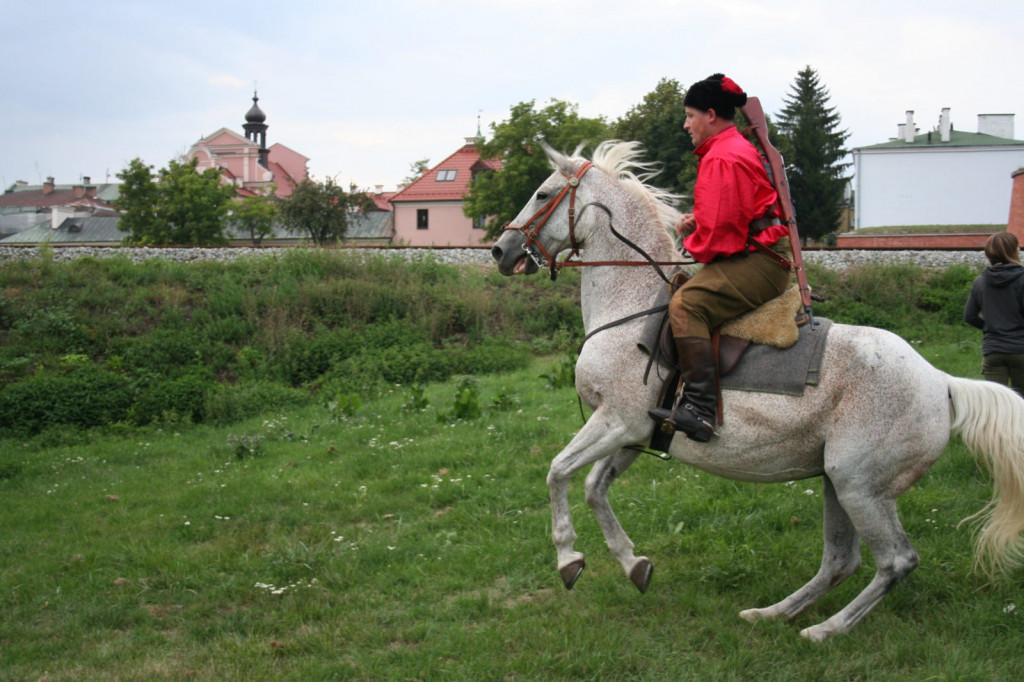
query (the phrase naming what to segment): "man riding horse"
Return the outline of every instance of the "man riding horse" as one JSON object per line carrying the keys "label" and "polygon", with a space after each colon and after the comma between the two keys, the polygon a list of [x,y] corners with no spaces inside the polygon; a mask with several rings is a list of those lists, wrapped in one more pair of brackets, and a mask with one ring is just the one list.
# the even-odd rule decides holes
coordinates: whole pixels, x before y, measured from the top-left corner
{"label": "man riding horse", "polygon": [[735,82],[719,73],[691,85],[684,99],[686,117],[684,128],[689,132],[699,158],[697,177],[693,193],[693,214],[684,214],[674,226],[690,256],[704,267],[673,294],[669,307],[670,325],[679,356],[683,390],[675,408],[655,408],[649,412],[656,421],[682,431],[695,441],[708,442],[715,433],[718,409],[718,380],[711,332],[722,323],[753,309],[784,292],[790,284],[789,264],[769,252],[791,259],[787,226],[779,221],[778,197],[756,148],[740,134],[734,123],[736,109],[747,103],[747,95]]}

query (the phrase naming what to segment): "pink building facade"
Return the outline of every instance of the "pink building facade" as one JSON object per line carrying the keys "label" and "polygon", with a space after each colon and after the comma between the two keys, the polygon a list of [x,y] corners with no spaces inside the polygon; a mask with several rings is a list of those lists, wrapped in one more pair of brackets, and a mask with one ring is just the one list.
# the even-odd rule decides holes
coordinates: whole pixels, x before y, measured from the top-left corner
{"label": "pink building facade", "polygon": [[276,186],[275,195],[282,198],[289,196],[296,185],[308,176],[307,165],[309,158],[279,143],[266,147],[266,116],[258,106],[258,97],[254,94],[253,105],[246,115],[243,135],[223,127],[193,144],[186,155],[186,160],[198,159],[197,170],[201,172],[210,168],[220,168],[226,181],[235,186],[239,195],[265,194],[272,184]]}

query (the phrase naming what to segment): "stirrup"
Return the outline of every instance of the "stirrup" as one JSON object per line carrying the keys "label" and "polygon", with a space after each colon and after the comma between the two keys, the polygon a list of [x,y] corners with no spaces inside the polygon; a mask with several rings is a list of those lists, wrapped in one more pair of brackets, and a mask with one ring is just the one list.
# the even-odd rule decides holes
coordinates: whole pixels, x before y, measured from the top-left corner
{"label": "stirrup", "polygon": [[672,411],[664,408],[652,408],[648,413],[659,425],[659,429],[667,435],[672,435],[677,431],[682,431],[689,438],[698,442],[709,442],[713,436],[718,436],[713,424],[697,414],[690,403],[676,406]]}

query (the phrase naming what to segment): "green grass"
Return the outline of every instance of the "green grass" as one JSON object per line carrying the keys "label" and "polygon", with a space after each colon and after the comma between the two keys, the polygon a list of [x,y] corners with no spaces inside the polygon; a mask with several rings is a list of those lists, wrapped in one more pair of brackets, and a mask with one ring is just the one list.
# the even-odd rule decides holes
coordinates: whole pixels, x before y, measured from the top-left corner
{"label": "green grass", "polygon": [[[921,567],[891,593],[851,634],[814,646],[797,633],[842,608],[871,579],[872,562],[792,622],[748,624],[737,617],[739,610],[775,603],[816,572],[822,547],[820,482],[760,486],[726,481],[673,462],[643,456],[611,489],[611,503],[636,544],[657,566],[649,593],[640,596],[608,552],[576,478],[569,499],[588,568],[572,592],[563,589],[555,568],[545,476],[551,459],[582,425],[563,354],[578,335],[572,279],[534,284],[428,266],[406,270],[379,260],[357,278],[348,260],[315,255],[227,268],[89,262],[73,267],[48,264],[1,268],[0,328],[6,333],[5,369],[12,381],[45,364],[59,378],[92,361],[120,374],[143,349],[160,349],[172,370],[178,341],[195,333],[236,377],[206,401],[225,421],[160,420],[142,428],[118,422],[93,431],[64,427],[0,441],[0,680],[726,680],[1016,680],[1024,611],[1018,579],[993,585],[971,571],[971,533],[957,524],[988,501],[991,486],[958,442],[901,500],[902,519],[922,559]],[[919,268],[864,268],[840,276],[812,268],[812,283],[827,299],[815,311],[838,322],[871,323],[900,333],[940,370],[978,378],[981,334],[958,321],[973,271],[960,267],[934,276]],[[360,391],[349,389],[337,354],[347,348],[355,319],[362,338],[381,342],[407,326],[433,339],[435,352],[494,323],[519,331],[541,359],[513,372]],[[292,352],[299,370],[318,359],[323,350],[324,374],[306,386],[274,383],[266,371]],[[388,289],[430,292],[430,314],[409,308]],[[336,295],[359,280],[371,294],[354,301]],[[28,353],[11,347],[34,339],[53,345]],[[241,405],[274,405],[243,421],[225,417],[254,414]],[[487,345],[485,337],[464,343],[467,353]],[[83,345],[72,355],[59,343],[62,338]],[[285,342],[300,327],[307,338]],[[465,288],[469,299],[448,297]]]}
{"label": "green grass", "polygon": [[[741,680],[1014,679],[1023,627],[1015,584],[990,585],[971,571],[971,537],[957,522],[985,504],[990,487],[958,443],[902,500],[902,515],[923,564],[849,635],[817,646],[799,639],[797,631],[839,610],[869,580],[871,564],[792,623],[746,624],[737,611],[781,599],[814,573],[820,558],[820,483],[761,486],[734,483],[651,457],[641,458],[612,489],[612,502],[635,543],[658,565],[651,590],[640,596],[613,560],[582,497],[582,475],[572,489],[573,513],[589,567],[573,591],[565,591],[555,573],[545,475],[550,460],[581,425],[572,388],[551,389],[543,378],[555,360],[513,374],[484,377],[476,387],[480,418],[452,421],[459,381],[425,387],[417,409],[406,406],[414,392],[402,386],[346,415],[321,407],[307,407],[223,428],[199,426],[177,432],[156,430],[57,448],[5,440],[0,471],[0,680],[499,680]],[[237,446],[244,435],[256,453]]]}

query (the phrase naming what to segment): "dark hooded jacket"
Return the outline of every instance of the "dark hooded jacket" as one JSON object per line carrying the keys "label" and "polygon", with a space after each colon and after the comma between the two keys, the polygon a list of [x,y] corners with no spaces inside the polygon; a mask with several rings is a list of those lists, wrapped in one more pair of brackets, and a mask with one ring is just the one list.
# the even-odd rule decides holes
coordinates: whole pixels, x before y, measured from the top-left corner
{"label": "dark hooded jacket", "polygon": [[1024,354],[1024,267],[1016,263],[1000,263],[988,267],[974,280],[964,311],[964,322],[983,330],[982,355],[994,353]]}

